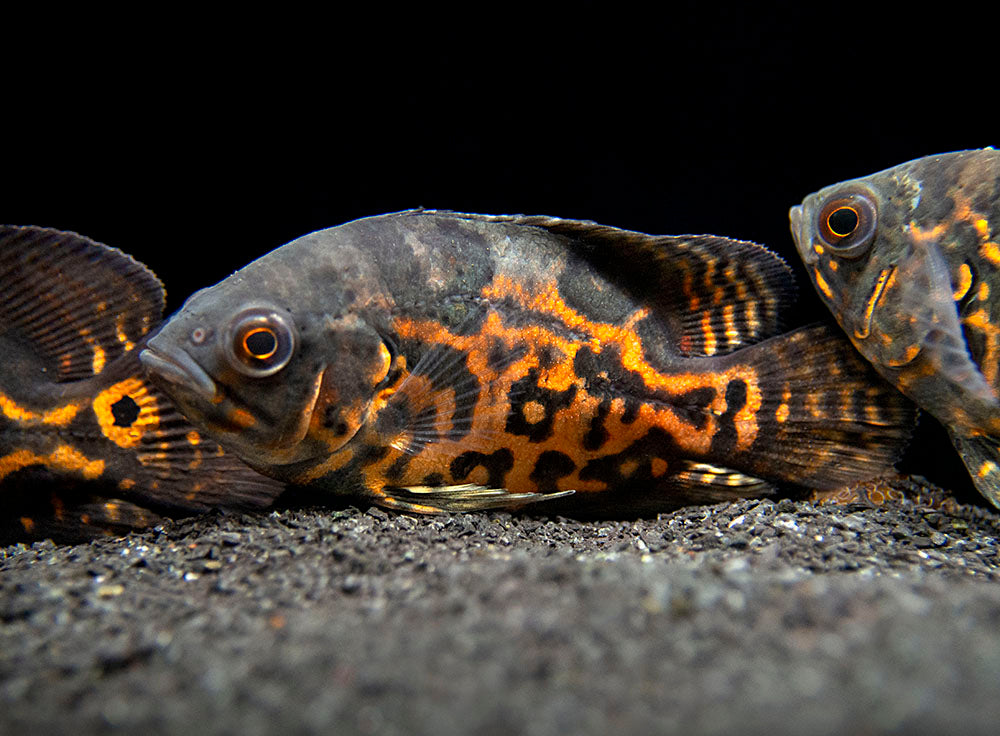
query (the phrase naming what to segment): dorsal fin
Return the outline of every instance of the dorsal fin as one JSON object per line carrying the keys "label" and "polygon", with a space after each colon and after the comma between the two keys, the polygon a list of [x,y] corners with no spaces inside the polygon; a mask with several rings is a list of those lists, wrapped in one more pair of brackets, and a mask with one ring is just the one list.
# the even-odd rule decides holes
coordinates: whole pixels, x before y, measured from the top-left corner
{"label": "dorsal fin", "polygon": [[161,319],[165,301],[164,286],[149,269],[123,252],[74,233],[38,227],[0,226],[0,282],[5,286],[0,301],[0,334],[27,342],[45,364],[46,372],[59,381],[73,381],[99,374],[105,366],[132,349]]}
{"label": "dorsal fin", "polygon": [[661,315],[676,331],[678,352],[684,356],[722,355],[783,332],[782,318],[795,300],[796,286],[791,270],[783,259],[759,244],[712,235],[655,236],[594,223],[543,216],[490,216],[426,210],[422,213],[535,227],[568,238],[572,249],[633,295],[639,301],[657,309]]}

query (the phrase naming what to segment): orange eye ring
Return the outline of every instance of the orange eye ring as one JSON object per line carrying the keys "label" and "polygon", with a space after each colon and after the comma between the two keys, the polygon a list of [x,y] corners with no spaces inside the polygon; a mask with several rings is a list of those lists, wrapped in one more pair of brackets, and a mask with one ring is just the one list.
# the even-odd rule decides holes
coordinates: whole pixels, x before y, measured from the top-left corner
{"label": "orange eye ring", "polygon": [[297,343],[297,335],[290,320],[274,309],[256,307],[241,311],[231,321],[221,346],[227,362],[236,370],[251,377],[264,377],[272,375],[283,369],[293,357]]}
{"label": "orange eye ring", "polygon": [[827,230],[835,236],[842,238],[850,236],[856,230],[860,223],[860,215],[856,209],[849,205],[844,205],[835,209],[828,214],[826,220]]}
{"label": "orange eye ring", "polygon": [[267,360],[275,354],[279,344],[278,337],[271,326],[254,326],[244,333],[242,339],[242,348],[246,355],[256,360]]}
{"label": "orange eye ring", "polygon": [[862,190],[840,192],[825,201],[819,211],[816,224],[816,230],[821,241],[837,256],[843,258],[858,258],[868,250],[874,241],[877,230],[877,212],[874,197]]}

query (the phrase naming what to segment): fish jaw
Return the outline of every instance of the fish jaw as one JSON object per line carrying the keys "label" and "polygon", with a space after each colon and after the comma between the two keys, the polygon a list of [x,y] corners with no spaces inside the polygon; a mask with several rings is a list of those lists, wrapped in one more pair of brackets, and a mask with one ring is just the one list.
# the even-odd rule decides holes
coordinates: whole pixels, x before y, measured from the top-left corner
{"label": "fish jaw", "polygon": [[201,400],[211,403],[217,403],[218,390],[214,381],[200,365],[183,349],[172,349],[156,336],[147,343],[147,347],[140,353],[139,360],[152,377],[180,387],[196,396]]}
{"label": "fish jaw", "polygon": [[789,212],[790,228],[793,239],[803,259],[808,263],[816,260],[814,254],[810,262],[809,257],[811,253],[807,246],[806,234],[803,229],[804,217],[804,205],[797,205],[790,208]]}

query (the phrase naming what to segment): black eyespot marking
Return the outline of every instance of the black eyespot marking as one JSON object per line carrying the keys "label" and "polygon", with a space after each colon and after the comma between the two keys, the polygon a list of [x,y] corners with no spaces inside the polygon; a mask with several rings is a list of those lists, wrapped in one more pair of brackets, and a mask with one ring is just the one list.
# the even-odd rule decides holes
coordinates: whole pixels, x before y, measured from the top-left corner
{"label": "black eyespot marking", "polygon": [[873,243],[877,229],[877,209],[873,198],[865,191],[849,191],[839,193],[828,199],[820,209],[817,220],[817,231],[822,242],[834,255],[844,258],[857,258],[863,255]]}
{"label": "black eyespot marking", "polygon": [[138,404],[129,396],[124,396],[110,406],[114,421],[112,425],[120,427],[130,427],[137,420],[140,410]]}

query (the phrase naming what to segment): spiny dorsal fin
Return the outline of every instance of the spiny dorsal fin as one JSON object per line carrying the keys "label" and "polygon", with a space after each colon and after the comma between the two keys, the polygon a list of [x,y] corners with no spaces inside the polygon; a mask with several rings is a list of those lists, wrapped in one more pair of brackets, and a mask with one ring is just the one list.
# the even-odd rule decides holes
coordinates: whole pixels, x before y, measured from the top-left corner
{"label": "spiny dorsal fin", "polygon": [[585,221],[569,220],[545,216],[491,216],[427,210],[409,214],[437,215],[539,228],[568,238],[572,249],[644,303],[659,309],[664,319],[676,329],[678,353],[684,356],[722,355],[781,333],[783,316],[795,300],[796,286],[791,270],[783,259],[759,244],[712,235],[655,236]]}
{"label": "spiny dorsal fin", "polygon": [[99,374],[105,366],[132,349],[161,319],[166,295],[161,282],[149,269],[123,252],[74,233],[39,227],[0,226],[0,282],[5,286],[0,302],[0,333],[28,343],[46,365],[47,372],[59,381],[73,381]]}

